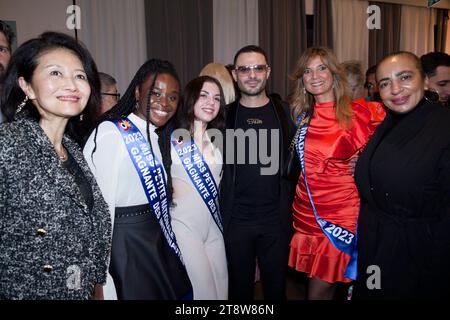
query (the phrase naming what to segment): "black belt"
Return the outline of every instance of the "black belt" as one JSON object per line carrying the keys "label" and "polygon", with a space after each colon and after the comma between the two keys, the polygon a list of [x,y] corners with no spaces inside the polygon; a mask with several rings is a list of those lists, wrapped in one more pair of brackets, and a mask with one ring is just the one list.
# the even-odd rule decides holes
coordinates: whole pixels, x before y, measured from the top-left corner
{"label": "black belt", "polygon": [[116,207],[115,210],[115,218],[133,217],[151,213],[150,205],[148,204],[145,204],[141,205],[123,207]]}

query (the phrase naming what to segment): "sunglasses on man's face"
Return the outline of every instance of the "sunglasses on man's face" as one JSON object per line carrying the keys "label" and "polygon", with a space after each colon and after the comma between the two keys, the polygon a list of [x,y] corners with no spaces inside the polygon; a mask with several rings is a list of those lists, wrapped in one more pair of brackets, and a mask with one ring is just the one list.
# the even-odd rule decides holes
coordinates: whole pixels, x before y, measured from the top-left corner
{"label": "sunglasses on man's face", "polygon": [[238,74],[246,75],[250,74],[251,70],[254,70],[255,73],[263,73],[267,71],[269,67],[268,65],[264,65],[260,64],[261,65],[249,65],[239,66],[235,68],[236,72],[240,73]]}

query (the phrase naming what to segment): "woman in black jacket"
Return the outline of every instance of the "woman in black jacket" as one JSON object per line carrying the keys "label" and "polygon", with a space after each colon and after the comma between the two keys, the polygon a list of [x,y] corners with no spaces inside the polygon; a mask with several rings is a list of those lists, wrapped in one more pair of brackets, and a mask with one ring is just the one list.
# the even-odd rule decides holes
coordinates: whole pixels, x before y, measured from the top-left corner
{"label": "woman in black jacket", "polygon": [[427,85],[418,57],[409,52],[399,52],[386,57],[379,63],[376,74],[381,97],[389,111],[388,115],[372,137],[356,166],[355,177],[361,197],[362,205],[358,226],[358,278],[354,292],[354,298],[362,299],[421,298],[442,298],[450,296],[450,234],[447,230],[450,226],[450,111],[440,106],[432,92],[424,90]]}
{"label": "woman in black jacket", "polygon": [[0,127],[0,299],[79,299],[102,298],[102,285],[106,280],[110,241],[110,218],[106,204],[76,141],[75,127],[80,124],[79,115],[83,112],[88,115],[100,103],[99,84],[96,66],[88,51],[68,35],[48,32],[26,42],[15,51],[6,74],[0,107],[8,122]]}

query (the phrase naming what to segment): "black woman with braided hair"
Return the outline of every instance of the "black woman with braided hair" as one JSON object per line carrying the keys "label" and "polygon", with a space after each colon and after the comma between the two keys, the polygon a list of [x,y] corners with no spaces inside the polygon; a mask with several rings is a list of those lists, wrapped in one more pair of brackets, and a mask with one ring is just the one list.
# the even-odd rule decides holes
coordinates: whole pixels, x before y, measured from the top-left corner
{"label": "black woman with braided hair", "polygon": [[163,299],[172,300],[192,298],[192,287],[185,269],[182,257],[170,224],[170,206],[172,202],[172,191],[170,169],[170,137],[171,125],[169,121],[176,111],[181,98],[180,83],[176,70],[170,62],[152,58],[140,67],[123,96],[115,106],[100,118],[98,125],[89,138],[84,149],[84,155],[95,176],[110,210],[113,223],[113,239],[108,278],[104,292],[106,299]]}

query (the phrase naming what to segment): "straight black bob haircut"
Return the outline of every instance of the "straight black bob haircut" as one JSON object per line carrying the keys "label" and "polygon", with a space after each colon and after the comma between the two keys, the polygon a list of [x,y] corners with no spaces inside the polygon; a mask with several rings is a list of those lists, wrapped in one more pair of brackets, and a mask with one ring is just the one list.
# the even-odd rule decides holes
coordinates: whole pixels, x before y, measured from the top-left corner
{"label": "straight black bob haircut", "polygon": [[190,81],[186,86],[184,92],[184,97],[182,105],[178,108],[176,119],[176,127],[188,130],[193,135],[193,126],[195,117],[194,112],[194,106],[200,97],[203,86],[206,82],[215,84],[219,88],[220,94],[220,108],[216,117],[207,125],[207,129],[217,129],[223,131],[225,127],[225,110],[226,104],[222,88],[218,80],[209,76],[200,76]]}
{"label": "straight black bob haircut", "polygon": [[21,112],[17,112],[17,107],[25,98],[25,94],[20,87],[18,83],[18,78],[23,77],[27,83],[31,83],[41,56],[55,49],[67,49],[80,59],[87,77],[91,92],[87,105],[83,112],[83,121],[77,116],[70,119],[66,128],[66,133],[76,141],[82,145],[89,132],[93,127],[93,122],[99,109],[101,99],[100,92],[100,83],[96,65],[88,50],[71,36],[62,33],[54,32],[44,32],[39,37],[29,40],[24,43],[16,50],[12,56],[5,75],[0,102],[1,109],[5,118],[5,122],[10,122],[21,117],[30,117],[39,120],[40,116],[37,110],[31,101],[28,101]]}

